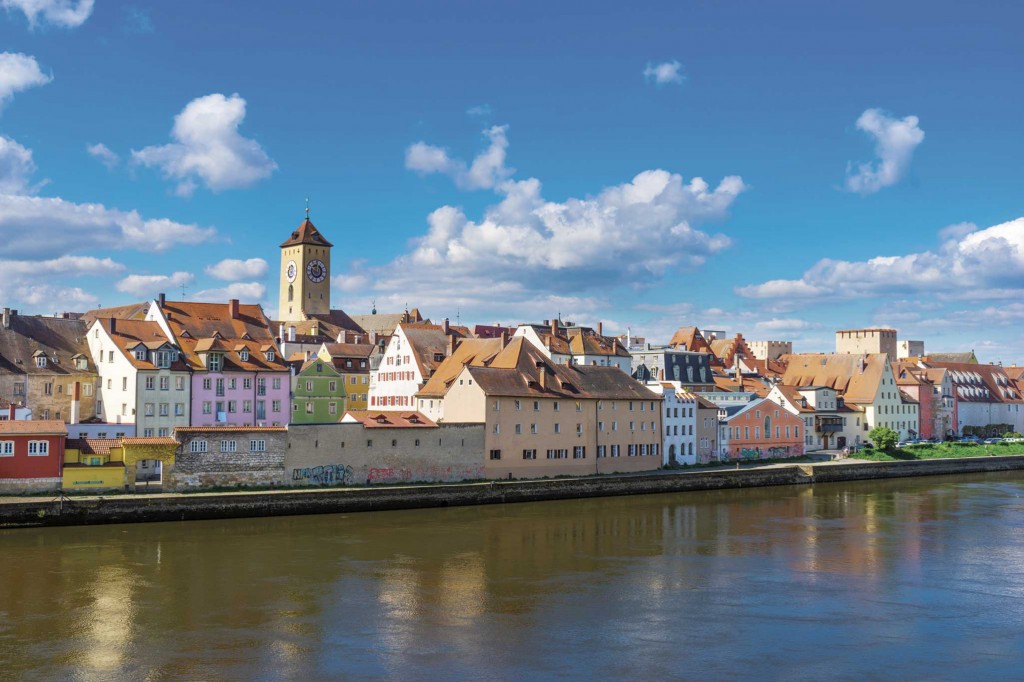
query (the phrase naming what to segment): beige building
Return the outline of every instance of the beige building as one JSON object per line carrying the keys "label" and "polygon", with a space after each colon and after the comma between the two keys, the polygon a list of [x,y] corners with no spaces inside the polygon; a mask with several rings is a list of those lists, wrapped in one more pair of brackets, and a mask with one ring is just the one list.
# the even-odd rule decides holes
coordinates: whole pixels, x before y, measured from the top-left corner
{"label": "beige building", "polygon": [[444,395],[443,415],[446,423],[484,423],[485,475],[490,478],[524,478],[651,470],[662,466],[662,398],[614,366],[558,365],[523,337],[516,337],[484,366],[467,365],[450,382]]}
{"label": "beige building", "polygon": [[4,307],[0,327],[0,397],[16,405],[23,405],[30,409],[33,419],[58,420],[73,423],[96,416],[96,386],[98,379],[96,365],[90,357],[86,336],[86,324],[81,320],[68,317],[21,316],[15,311]]}
{"label": "beige building", "polygon": [[898,358],[897,339],[897,330],[887,328],[872,328],[870,329],[840,330],[836,331],[836,352],[844,354],[868,354],[885,353],[890,361],[894,361]]}
{"label": "beige building", "polygon": [[918,358],[925,355],[924,345],[924,341],[906,340],[898,341],[897,350],[897,354],[899,359],[910,358]]}
{"label": "beige building", "polygon": [[793,344],[789,341],[748,341],[747,344],[755,359],[767,361],[774,361],[783,355],[787,355],[793,353]]}
{"label": "beige building", "polygon": [[308,215],[302,224],[280,245],[281,251],[279,319],[283,321],[300,321],[309,319],[313,315],[330,315],[330,250],[332,246],[310,221]]}

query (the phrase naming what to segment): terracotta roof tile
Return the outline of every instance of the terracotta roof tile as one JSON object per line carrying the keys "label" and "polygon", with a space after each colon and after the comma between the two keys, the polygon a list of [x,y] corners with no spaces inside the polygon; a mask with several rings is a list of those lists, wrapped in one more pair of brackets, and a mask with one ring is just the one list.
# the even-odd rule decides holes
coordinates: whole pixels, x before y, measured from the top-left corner
{"label": "terracotta roof tile", "polygon": [[65,423],[60,420],[4,420],[0,422],[0,435],[67,435],[67,430]]}
{"label": "terracotta roof tile", "polygon": [[342,417],[341,422],[346,423],[361,423],[366,428],[436,428],[437,424],[418,411],[348,410]]}

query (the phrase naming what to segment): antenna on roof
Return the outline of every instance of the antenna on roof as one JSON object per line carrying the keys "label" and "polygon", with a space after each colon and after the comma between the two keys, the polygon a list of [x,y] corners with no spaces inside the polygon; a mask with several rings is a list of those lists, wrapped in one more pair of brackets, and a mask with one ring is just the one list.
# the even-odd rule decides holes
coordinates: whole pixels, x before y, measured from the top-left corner
{"label": "antenna on roof", "polygon": [[181,283],[182,300],[185,300],[186,296],[186,287],[185,283]]}

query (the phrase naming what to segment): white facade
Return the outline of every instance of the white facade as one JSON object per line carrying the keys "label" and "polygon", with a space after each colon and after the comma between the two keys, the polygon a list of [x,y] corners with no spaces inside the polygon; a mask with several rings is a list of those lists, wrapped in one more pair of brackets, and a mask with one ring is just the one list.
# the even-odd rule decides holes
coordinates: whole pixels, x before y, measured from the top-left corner
{"label": "white facade", "polygon": [[806,451],[859,446],[864,441],[863,413],[840,407],[840,398],[834,389],[826,387],[812,387],[797,389],[801,399],[806,402],[806,408],[802,404],[795,404],[778,386],[774,386],[766,397],[804,421],[804,447]]}
{"label": "white facade", "polygon": [[645,387],[665,397],[662,405],[663,437],[663,465],[669,465],[674,457],[677,464],[697,464],[696,403],[693,398],[686,399],[680,387],[672,382],[648,382]]}
{"label": "white facade", "polygon": [[130,360],[125,349],[113,340],[98,319],[90,328],[88,334],[88,346],[99,375],[96,398],[97,416],[109,424],[134,424],[137,436],[171,436],[175,426],[189,426],[190,391],[190,377],[188,371],[173,371],[169,369],[139,370]]}
{"label": "white facade", "polygon": [[863,435],[867,438],[867,432],[878,426],[885,426],[897,432],[901,441],[916,436],[919,432],[919,405],[903,401],[889,362],[884,362],[882,375],[873,402],[859,404],[864,410],[864,419],[866,423]]}
{"label": "white facade", "polygon": [[783,355],[792,354],[793,350],[793,344],[789,341],[747,341],[747,345],[757,360],[776,360]]}
{"label": "white facade", "polygon": [[[422,375],[415,357],[413,348],[400,324],[389,341],[377,370],[371,372],[368,397],[370,410],[377,408],[384,409],[394,408],[417,409],[414,396],[422,387],[426,379]],[[429,418],[434,419],[432,415],[428,414]]]}
{"label": "white facade", "polygon": [[521,325],[516,330],[512,337],[520,336],[523,337],[536,347],[546,356],[557,364],[569,364],[571,355],[553,352],[542,340],[532,325]]}

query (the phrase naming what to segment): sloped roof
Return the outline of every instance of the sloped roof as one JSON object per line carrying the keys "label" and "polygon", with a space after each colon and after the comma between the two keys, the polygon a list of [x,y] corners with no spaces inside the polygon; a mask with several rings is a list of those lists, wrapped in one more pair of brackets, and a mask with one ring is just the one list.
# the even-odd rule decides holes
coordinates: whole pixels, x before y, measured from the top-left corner
{"label": "sloped roof", "polygon": [[360,423],[366,428],[436,428],[437,424],[418,411],[350,410],[345,412],[340,421],[344,423]]}
{"label": "sloped roof", "polygon": [[983,402],[988,403],[997,402],[1013,404],[1024,403],[1018,382],[1011,377],[1001,366],[971,362],[958,363],[948,362],[937,362],[930,359],[934,356],[928,356],[922,364],[929,369],[941,368],[950,373],[957,399],[966,402]]}
{"label": "sloped roof", "polygon": [[148,311],[149,303],[145,301],[122,306],[95,309],[85,312],[81,318],[89,327],[97,319],[105,318],[128,319],[144,320]]}
{"label": "sloped roof", "polygon": [[928,353],[923,359],[927,361],[938,363],[950,363],[977,364],[978,360],[973,351],[965,352],[935,353]]}
{"label": "sloped roof", "polygon": [[[166,301],[161,309],[179,346],[185,354],[187,363],[195,370],[201,370],[205,368],[199,353],[212,350],[225,353],[223,367],[225,371],[285,371],[286,364],[275,344],[272,329],[260,306],[256,304],[238,304],[238,318],[231,318],[230,303],[207,303]],[[275,351],[274,361],[268,361],[264,354],[265,349]],[[242,350],[248,351],[248,359],[242,360]]]}
{"label": "sloped roof", "polygon": [[462,371],[465,365],[483,366],[502,349],[501,338],[487,338],[485,339],[465,339],[458,344],[451,356],[447,357],[435,370],[433,374],[415,396],[437,398],[443,397],[451,383]]}
{"label": "sloped roof", "polygon": [[865,354],[838,354],[793,354],[788,356],[788,366],[782,381],[783,385],[800,387],[817,386],[826,386],[834,389],[849,403],[872,403],[876,396],[889,358],[885,353]]}
{"label": "sloped roof", "polygon": [[109,455],[112,448],[120,447],[121,438],[80,438],[66,440],[66,449],[77,449],[84,455]]}
{"label": "sloped roof", "polygon": [[[115,319],[115,331],[111,333],[111,320],[107,318],[102,318],[97,321],[109,335],[122,353],[136,369],[147,370],[158,369],[147,352],[145,360],[138,359],[129,349],[133,349],[141,343],[146,344],[157,341],[174,347],[173,343],[167,339],[158,322],[133,319]],[[176,371],[187,371],[187,365],[180,358],[171,364],[170,369]]]}
{"label": "sloped roof", "polygon": [[[467,370],[487,395],[557,398],[574,399],[579,398],[637,400],[662,400],[661,396],[644,386],[616,367],[589,365],[563,365],[554,363],[522,336],[515,338],[484,367],[468,366]],[[541,371],[546,372],[543,388],[541,388]]]}
{"label": "sloped roof", "polygon": [[319,246],[330,247],[334,245],[326,240],[316,227],[312,223],[307,216],[295,231],[293,231],[288,239],[280,245],[281,248],[298,245],[307,244]]}
{"label": "sloped roof", "polygon": [[[84,320],[36,316],[18,315],[9,316],[9,328],[0,327],[0,374],[23,374],[56,376],[67,375],[96,375],[96,369],[90,358],[86,336],[88,328]],[[77,354],[87,358],[88,370],[77,370],[72,360]],[[41,351],[47,358],[46,367],[38,368],[32,356]]]}
{"label": "sloped roof", "polygon": [[629,353],[615,337],[602,336],[589,329],[573,328],[568,330],[570,351],[575,355],[586,355],[616,357],[630,357]]}
{"label": "sloped roof", "polygon": [[67,435],[67,429],[65,423],[60,420],[2,420],[0,423],[0,435],[10,436],[21,435]]}
{"label": "sloped roof", "polygon": [[419,368],[421,375],[425,378],[429,378],[447,355],[448,347],[448,337],[440,326],[420,323],[402,323],[400,326],[409,343],[412,354]]}
{"label": "sloped roof", "polygon": [[409,313],[377,313],[365,315],[354,315],[350,318],[366,333],[375,332],[380,336],[392,336],[398,325],[404,322],[425,322],[416,307]]}
{"label": "sloped roof", "polygon": [[679,348],[687,350],[700,352],[713,353],[712,349],[697,327],[693,326],[685,326],[677,329],[670,340],[668,345],[674,348]]}

